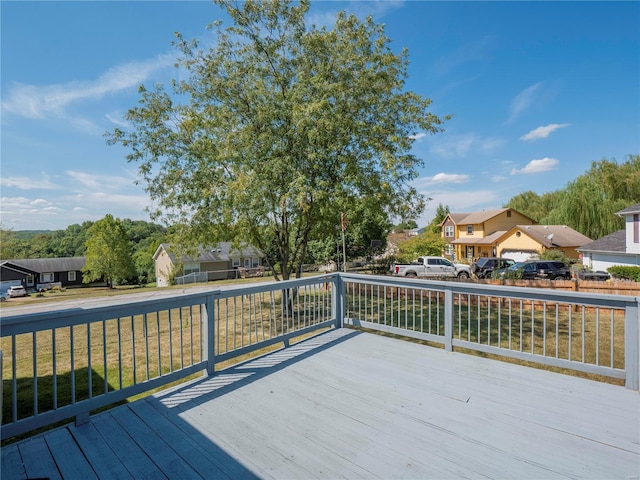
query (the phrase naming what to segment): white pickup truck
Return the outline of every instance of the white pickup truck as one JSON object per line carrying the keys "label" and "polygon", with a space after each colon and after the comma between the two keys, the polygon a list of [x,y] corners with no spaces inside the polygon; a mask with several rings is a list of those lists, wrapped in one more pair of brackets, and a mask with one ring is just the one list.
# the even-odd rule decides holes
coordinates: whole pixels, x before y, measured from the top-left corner
{"label": "white pickup truck", "polygon": [[431,256],[419,257],[416,261],[409,264],[396,264],[392,265],[392,273],[394,276],[417,277],[427,277],[436,278],[445,277],[470,278],[471,274],[470,266],[465,264],[455,264],[443,257]]}

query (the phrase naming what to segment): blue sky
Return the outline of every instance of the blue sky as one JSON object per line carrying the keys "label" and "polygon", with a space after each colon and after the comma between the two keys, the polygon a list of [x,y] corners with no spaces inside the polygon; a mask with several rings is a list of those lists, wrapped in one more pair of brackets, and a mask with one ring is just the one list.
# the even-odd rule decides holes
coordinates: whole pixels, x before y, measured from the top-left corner
{"label": "blue sky", "polygon": [[[623,162],[629,154],[640,154],[640,2],[475,2],[361,1],[357,2],[313,2],[309,19],[318,25],[330,25],[337,11],[346,10],[362,17],[371,14],[378,23],[384,23],[395,51],[407,46],[411,58],[407,88],[432,99],[433,114],[454,116],[445,126],[445,133],[415,136],[414,152],[425,161],[415,187],[432,199],[418,225],[429,223],[438,204],[448,205],[452,213],[501,208],[511,197],[528,190],[541,194],[559,189],[590,168],[591,162],[605,158]],[[214,39],[206,24],[226,16],[209,1],[30,2],[1,1],[1,105],[0,224],[13,230],[62,229],[72,224],[98,220],[108,213],[120,218],[149,220],[144,208],[150,203],[142,185],[136,185],[137,165],[126,162],[124,148],[106,145],[104,133],[116,127],[126,128],[124,113],[138,102],[137,85],[168,84],[178,73],[173,67],[176,52],[171,45],[175,31],[210,44]]]}

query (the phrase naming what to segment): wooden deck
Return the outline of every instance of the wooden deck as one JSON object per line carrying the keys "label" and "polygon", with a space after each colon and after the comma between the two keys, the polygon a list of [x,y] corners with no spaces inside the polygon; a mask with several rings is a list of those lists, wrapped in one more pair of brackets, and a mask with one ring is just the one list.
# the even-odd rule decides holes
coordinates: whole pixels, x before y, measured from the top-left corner
{"label": "wooden deck", "polygon": [[217,479],[272,478],[276,479],[339,478],[477,478],[542,479],[553,478],[636,479],[640,477],[640,394],[615,386],[441,350],[381,336],[339,329],[208,378],[93,416],[88,424],[78,427],[72,425],[2,448],[2,479],[35,478],[122,478]]}

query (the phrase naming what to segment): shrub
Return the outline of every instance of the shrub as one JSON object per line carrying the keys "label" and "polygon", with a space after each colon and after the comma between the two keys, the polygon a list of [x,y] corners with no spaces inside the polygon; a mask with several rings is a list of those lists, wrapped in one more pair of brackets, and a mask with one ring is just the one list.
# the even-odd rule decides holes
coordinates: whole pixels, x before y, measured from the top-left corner
{"label": "shrub", "polygon": [[616,266],[610,267],[606,270],[615,278],[624,279],[640,282],[640,266],[627,266],[616,265]]}

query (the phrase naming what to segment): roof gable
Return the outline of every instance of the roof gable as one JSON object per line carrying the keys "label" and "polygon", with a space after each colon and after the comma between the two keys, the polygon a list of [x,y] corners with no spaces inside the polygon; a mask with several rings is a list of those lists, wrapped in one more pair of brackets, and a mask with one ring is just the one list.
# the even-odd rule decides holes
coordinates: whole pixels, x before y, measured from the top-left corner
{"label": "roof gable", "polygon": [[580,247],[593,241],[590,238],[565,225],[519,225],[514,228],[526,234],[539,243],[547,248],[560,247]]}
{"label": "roof gable", "polygon": [[450,213],[445,219],[449,218],[457,225],[461,225],[482,224],[508,211],[511,211],[527,219],[533,220],[511,208],[500,208],[502,209],[486,210],[469,213]]}

